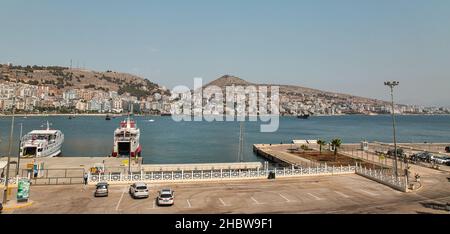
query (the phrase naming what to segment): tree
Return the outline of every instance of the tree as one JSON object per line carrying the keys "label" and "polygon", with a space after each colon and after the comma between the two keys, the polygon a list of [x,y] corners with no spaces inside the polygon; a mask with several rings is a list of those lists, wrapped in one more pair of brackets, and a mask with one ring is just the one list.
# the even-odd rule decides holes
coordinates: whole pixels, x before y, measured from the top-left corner
{"label": "tree", "polygon": [[322,147],[326,145],[328,143],[324,140],[320,139],[317,141],[317,144],[319,145],[320,151],[320,155],[322,152]]}
{"label": "tree", "polygon": [[337,149],[341,146],[342,142],[342,140],[337,138],[335,140],[334,138],[331,142],[332,147],[333,145],[334,150],[335,160],[337,159],[337,151],[338,151]]}

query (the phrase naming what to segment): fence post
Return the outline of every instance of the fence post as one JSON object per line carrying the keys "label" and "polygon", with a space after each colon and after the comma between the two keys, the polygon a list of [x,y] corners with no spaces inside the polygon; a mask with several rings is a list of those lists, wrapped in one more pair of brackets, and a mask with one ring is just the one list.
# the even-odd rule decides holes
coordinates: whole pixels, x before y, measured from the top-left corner
{"label": "fence post", "polygon": [[172,173],[171,178],[172,176],[171,180],[174,180],[174,172],[172,170]]}
{"label": "fence post", "polygon": [[182,180],[184,180],[184,170],[182,170],[181,173],[182,176],[181,177]]}
{"label": "fence post", "polygon": [[220,178],[223,178],[223,169],[221,167],[220,172]]}
{"label": "fence post", "polygon": [[257,176],[255,177],[259,177],[260,175],[259,171],[259,167],[257,167]]}
{"label": "fence post", "polygon": [[151,178],[149,179],[153,180],[154,180],[153,170],[151,173]]}
{"label": "fence post", "polygon": [[194,171],[192,170],[191,172],[192,174],[191,178],[193,181],[194,177]]}

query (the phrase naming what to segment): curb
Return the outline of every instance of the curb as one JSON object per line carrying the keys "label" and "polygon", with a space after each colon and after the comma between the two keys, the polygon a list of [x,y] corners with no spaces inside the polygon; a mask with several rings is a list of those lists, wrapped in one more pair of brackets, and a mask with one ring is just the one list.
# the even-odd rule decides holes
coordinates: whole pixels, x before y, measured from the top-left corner
{"label": "curb", "polygon": [[21,204],[17,204],[10,207],[11,206],[5,206],[3,209],[3,211],[9,211],[17,209],[19,209],[31,206],[33,203],[33,201],[29,201],[29,202]]}

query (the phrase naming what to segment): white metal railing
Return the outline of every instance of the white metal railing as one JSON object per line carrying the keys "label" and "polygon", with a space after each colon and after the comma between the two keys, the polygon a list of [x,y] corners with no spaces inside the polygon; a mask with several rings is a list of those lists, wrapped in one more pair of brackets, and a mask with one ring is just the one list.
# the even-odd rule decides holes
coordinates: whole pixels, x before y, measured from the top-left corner
{"label": "white metal railing", "polygon": [[[10,178],[9,179],[8,184],[11,185],[18,184],[18,182],[21,177],[12,177]],[[5,185],[6,181],[6,179],[4,178],[0,178],[0,185]]]}
{"label": "white metal railing", "polygon": [[355,168],[355,172],[360,175],[364,176],[381,183],[389,186],[398,190],[405,192],[407,191],[407,179],[405,176],[401,176],[395,177],[395,176],[391,174],[387,174],[382,170],[377,170],[367,169],[366,167],[358,166]]}
{"label": "white metal railing", "polygon": [[149,181],[175,181],[210,180],[237,179],[246,179],[267,178],[272,171],[277,177],[300,176],[320,175],[345,174],[355,173],[355,166],[349,166],[331,167],[320,167],[294,168],[277,168],[269,170],[259,169],[251,169],[231,170],[227,169],[217,170],[180,171],[143,172],[137,173],[112,173],[114,172],[107,173],[93,174],[89,173],[88,180],[90,183],[94,183],[102,181],[119,183],[122,182]]}

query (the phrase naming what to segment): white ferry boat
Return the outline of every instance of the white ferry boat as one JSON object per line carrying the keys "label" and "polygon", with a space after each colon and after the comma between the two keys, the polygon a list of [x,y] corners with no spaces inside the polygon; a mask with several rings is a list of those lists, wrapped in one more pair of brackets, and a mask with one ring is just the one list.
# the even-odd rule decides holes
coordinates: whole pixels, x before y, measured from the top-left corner
{"label": "white ferry boat", "polygon": [[61,148],[64,141],[64,134],[59,130],[54,130],[50,129],[49,123],[47,121],[47,129],[43,130],[34,130],[22,137],[20,145],[20,157],[30,157],[34,158],[43,157],[53,157],[57,156],[61,154]]}
{"label": "white ferry boat", "polygon": [[125,121],[120,122],[120,127],[115,130],[114,135],[114,143],[112,155],[114,157],[126,156],[131,157],[140,157],[142,149],[139,142],[140,136],[140,129],[136,127],[136,122],[129,117]]}

